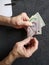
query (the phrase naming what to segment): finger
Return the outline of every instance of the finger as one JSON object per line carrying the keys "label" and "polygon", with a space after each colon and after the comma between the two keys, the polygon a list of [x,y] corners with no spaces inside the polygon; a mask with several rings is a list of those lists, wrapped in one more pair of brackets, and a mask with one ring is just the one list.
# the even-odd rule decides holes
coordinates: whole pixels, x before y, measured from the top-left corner
{"label": "finger", "polygon": [[29,19],[29,18],[26,14],[24,17],[23,15],[23,20],[26,21],[30,20]]}
{"label": "finger", "polygon": [[22,15],[23,20],[29,20],[29,18],[27,14],[27,13],[24,12],[20,15]]}
{"label": "finger", "polygon": [[32,23],[28,21],[23,21],[23,24],[21,25],[28,26],[26,27],[31,26],[32,26]]}
{"label": "finger", "polygon": [[[27,54],[27,56],[30,56],[38,49],[38,40],[36,38],[32,38],[31,40],[33,41],[32,44],[32,46],[26,49],[25,50],[25,54]],[[34,41],[32,40],[34,39]],[[34,45],[33,46],[33,44],[34,44]],[[29,54],[30,55],[28,55],[28,54]]]}
{"label": "finger", "polygon": [[33,47],[32,45],[31,52],[34,53],[38,48],[38,40],[35,38],[34,37],[35,42]]}
{"label": "finger", "polygon": [[39,43],[37,39],[35,38],[34,37],[35,43],[34,47],[35,45],[36,49],[38,47],[38,43]]}
{"label": "finger", "polygon": [[33,37],[29,37],[27,38],[22,41],[21,42],[22,45],[25,45],[29,43],[32,38],[33,40]]}

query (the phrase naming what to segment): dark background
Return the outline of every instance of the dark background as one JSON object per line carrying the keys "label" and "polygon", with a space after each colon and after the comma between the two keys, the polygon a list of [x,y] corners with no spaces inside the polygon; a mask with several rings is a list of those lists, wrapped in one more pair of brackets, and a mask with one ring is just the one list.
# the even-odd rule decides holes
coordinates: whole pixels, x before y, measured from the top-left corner
{"label": "dark background", "polygon": [[[13,11],[13,16],[15,16],[23,12],[26,12],[27,13],[29,17],[37,12],[39,12],[43,19],[46,25],[42,30],[43,34],[41,35],[35,36],[39,41],[39,49],[28,59],[20,58],[22,59],[16,59],[13,63],[13,65],[49,65],[49,0],[11,0],[13,1],[11,2],[16,1],[15,3],[17,4],[12,7]],[[24,39],[25,37],[26,39],[26,31],[24,29],[20,29],[18,30],[10,27],[4,26],[0,26],[0,60],[4,59],[8,54],[11,50],[15,43],[16,42],[17,42]]]}

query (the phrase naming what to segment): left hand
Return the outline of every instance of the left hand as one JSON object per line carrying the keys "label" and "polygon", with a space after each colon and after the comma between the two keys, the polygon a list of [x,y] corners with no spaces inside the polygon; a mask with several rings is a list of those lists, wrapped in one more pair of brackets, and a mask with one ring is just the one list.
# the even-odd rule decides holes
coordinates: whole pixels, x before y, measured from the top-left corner
{"label": "left hand", "polygon": [[32,24],[33,23],[29,22],[29,18],[26,13],[22,13],[19,15],[11,18],[10,25],[11,23],[12,27],[19,29],[19,28],[23,28],[28,26],[32,26]]}

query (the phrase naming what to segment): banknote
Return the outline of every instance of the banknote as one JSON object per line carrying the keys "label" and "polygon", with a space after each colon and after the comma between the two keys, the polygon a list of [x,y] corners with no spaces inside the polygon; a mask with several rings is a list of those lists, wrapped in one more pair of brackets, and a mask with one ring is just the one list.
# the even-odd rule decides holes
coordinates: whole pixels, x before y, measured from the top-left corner
{"label": "banknote", "polygon": [[36,30],[36,34],[41,34],[41,32],[40,21],[38,17],[38,16],[37,12],[35,15],[31,16],[30,20],[29,21],[33,23],[31,24],[35,24],[30,27],[34,29],[32,30]]}
{"label": "banknote", "polygon": [[27,36],[31,36],[35,35],[42,34],[42,27],[46,26],[45,25],[45,24],[42,18],[38,12],[36,14],[31,16],[29,20],[31,23],[32,21],[32,26],[28,27],[27,30]]}
{"label": "banknote", "polygon": [[45,26],[45,23],[40,14],[37,12],[35,15],[37,16],[40,22],[40,26],[43,27]]}
{"label": "banknote", "polygon": [[35,33],[31,28],[32,27],[28,27],[27,30],[27,37],[31,36],[31,37],[36,34]]}

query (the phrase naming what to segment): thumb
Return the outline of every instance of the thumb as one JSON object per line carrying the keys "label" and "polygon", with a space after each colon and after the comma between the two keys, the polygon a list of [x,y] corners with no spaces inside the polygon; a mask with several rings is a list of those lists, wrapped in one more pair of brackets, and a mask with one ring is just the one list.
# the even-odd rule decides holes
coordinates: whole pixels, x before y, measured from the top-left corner
{"label": "thumb", "polygon": [[33,37],[29,37],[27,38],[22,41],[21,40],[21,44],[22,46],[29,43],[32,38],[33,40]]}
{"label": "thumb", "polygon": [[32,26],[32,23],[28,21],[24,21],[23,24],[25,26]]}

